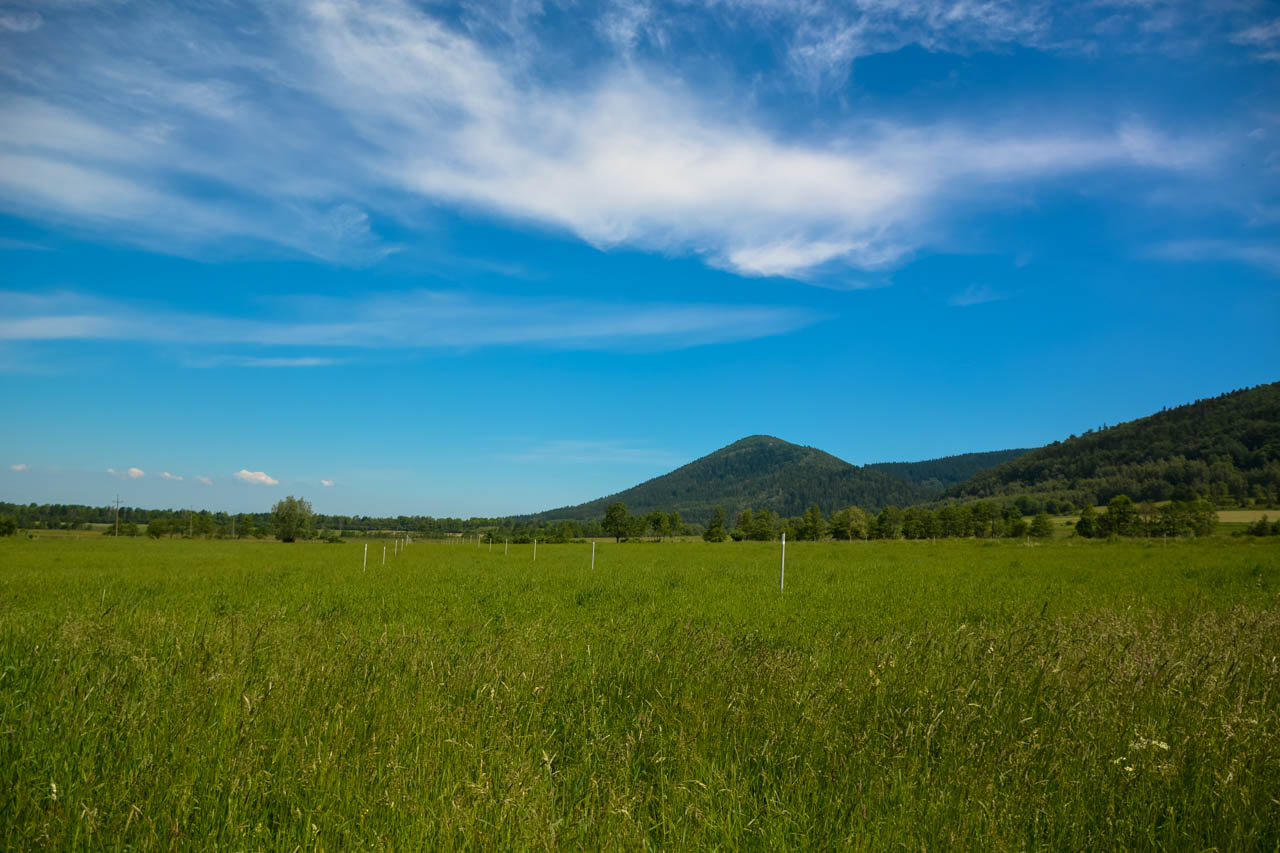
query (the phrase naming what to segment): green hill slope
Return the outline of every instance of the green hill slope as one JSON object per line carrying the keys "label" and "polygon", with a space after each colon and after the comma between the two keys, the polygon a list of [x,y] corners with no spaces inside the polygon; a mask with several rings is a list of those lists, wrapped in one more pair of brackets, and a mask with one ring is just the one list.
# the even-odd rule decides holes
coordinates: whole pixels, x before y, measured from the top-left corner
{"label": "green hill slope", "polygon": [[882,472],[895,478],[919,485],[939,493],[951,486],[965,481],[985,470],[1026,454],[1030,449],[1016,449],[968,453],[915,462],[898,462],[876,463],[863,466],[868,469]]}
{"label": "green hill slope", "polygon": [[854,503],[875,511],[888,504],[904,506],[934,497],[937,492],[875,470],[855,466],[815,448],[797,445],[769,436],[758,435],[745,438],[666,474],[621,492],[575,506],[554,509],[530,517],[541,519],[600,519],[609,504],[622,500],[632,513],[643,514],[654,510],[679,511],[687,522],[707,522],[717,505],[723,506],[731,519],[743,508],[769,509],[785,517],[799,515],[809,506],[816,503],[826,514]]}
{"label": "green hill slope", "polygon": [[1206,497],[1221,503],[1242,503],[1255,499],[1275,501],[1280,487],[1280,383],[1271,383],[1199,401],[1036,449],[949,488],[945,496],[962,499],[1025,495],[1069,501],[1078,507],[1103,503],[1118,494],[1149,501]]}

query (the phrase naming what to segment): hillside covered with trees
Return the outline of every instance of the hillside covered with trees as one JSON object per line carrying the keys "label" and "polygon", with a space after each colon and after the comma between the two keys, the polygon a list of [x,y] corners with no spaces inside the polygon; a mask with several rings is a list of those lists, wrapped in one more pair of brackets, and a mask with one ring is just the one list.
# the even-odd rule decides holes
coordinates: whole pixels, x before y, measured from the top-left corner
{"label": "hillside covered with trees", "polygon": [[1276,502],[1280,488],[1280,383],[1271,383],[1168,409],[1143,418],[1075,436],[1032,451],[990,469],[948,489],[944,496],[959,500],[1019,496],[1071,504],[1075,508],[1105,504],[1120,494],[1137,501],[1194,500],[1201,497],[1220,505]]}
{"label": "hillside covered with trees", "polygon": [[969,479],[980,472],[1026,454],[1030,449],[1015,449],[968,453],[916,462],[891,462],[867,464],[865,469],[878,471],[937,492]]}

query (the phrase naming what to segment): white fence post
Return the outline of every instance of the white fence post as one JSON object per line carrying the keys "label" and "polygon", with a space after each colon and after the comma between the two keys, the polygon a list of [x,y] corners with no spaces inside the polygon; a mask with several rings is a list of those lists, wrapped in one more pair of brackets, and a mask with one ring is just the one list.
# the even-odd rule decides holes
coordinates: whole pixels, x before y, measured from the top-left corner
{"label": "white fence post", "polygon": [[785,565],[786,543],[785,532],[782,533],[781,548],[780,586],[780,591],[785,590]]}

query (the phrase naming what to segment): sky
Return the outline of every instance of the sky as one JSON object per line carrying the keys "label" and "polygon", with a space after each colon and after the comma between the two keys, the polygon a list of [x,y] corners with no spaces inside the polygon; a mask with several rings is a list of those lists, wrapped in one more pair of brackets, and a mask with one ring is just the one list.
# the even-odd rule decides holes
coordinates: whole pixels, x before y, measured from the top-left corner
{"label": "sky", "polygon": [[1280,6],[1270,2],[808,0],[420,3],[381,0],[162,2],[0,1],[0,449],[0,500],[197,508],[263,512],[284,495],[302,495],[323,513],[495,516],[569,505],[628,488],[750,434],[767,433],[862,464],[1040,444],[1280,376]]}

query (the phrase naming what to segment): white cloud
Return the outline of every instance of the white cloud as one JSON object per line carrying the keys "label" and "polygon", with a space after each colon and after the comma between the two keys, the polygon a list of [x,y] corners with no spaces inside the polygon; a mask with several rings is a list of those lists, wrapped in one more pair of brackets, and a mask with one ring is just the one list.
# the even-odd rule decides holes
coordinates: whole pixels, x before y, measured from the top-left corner
{"label": "white cloud", "polygon": [[28,465],[24,463],[18,463],[10,466],[11,470],[18,472],[28,470]]}
{"label": "white cloud", "polygon": [[[376,237],[369,212],[416,227],[424,202],[452,204],[564,230],[602,248],[623,246],[695,255],[744,275],[806,276],[815,266],[836,263],[874,270],[905,256],[964,201],[989,197],[994,187],[1122,166],[1182,170],[1212,157],[1212,147],[1130,127],[1080,129],[1067,117],[1058,126],[975,117],[971,124],[918,124],[875,118],[828,128],[821,136],[783,135],[740,104],[749,99],[703,95],[626,58],[641,38],[657,44],[676,25],[657,20],[653,8],[634,0],[613,6],[601,17],[601,30],[623,54],[619,60],[555,86],[526,71],[559,47],[522,41],[516,55],[397,0],[348,0],[252,9],[253,35],[232,43],[218,26],[175,8],[112,32],[65,23],[59,55],[77,58],[62,66],[41,65],[41,97],[4,98],[5,129],[0,132],[0,208],[79,224],[178,253],[227,244],[272,245],[343,263],[373,263],[395,249]],[[860,3],[852,13],[824,3],[739,2],[767,21],[792,21],[797,54],[821,76],[851,56],[917,42],[929,48],[1041,40],[1044,13],[1002,2],[929,3]],[[198,200],[172,189],[191,178],[220,188]]]}
{"label": "white cloud", "polygon": [[334,486],[334,481],[325,479],[321,479],[320,484],[325,487],[330,487]]}
{"label": "white cloud", "polygon": [[196,476],[196,480],[203,484],[208,485],[214,485],[211,479],[204,476]]}
{"label": "white cloud", "polygon": [[126,471],[126,475],[131,479],[137,479],[145,477],[146,475],[144,471],[136,467],[131,467]]}
{"label": "white cloud", "polygon": [[242,469],[234,475],[236,479],[251,484],[273,486],[278,485],[279,481],[260,471],[256,472],[251,472],[246,469]]}
{"label": "white cloud", "polygon": [[948,300],[948,304],[955,307],[965,307],[1003,300],[1009,298],[1010,294],[997,291],[987,284],[971,285],[964,290],[951,296]]}
{"label": "white cloud", "polygon": [[184,477],[177,475],[173,475],[166,471],[161,474],[161,478],[163,479],[175,481],[182,481]]}

